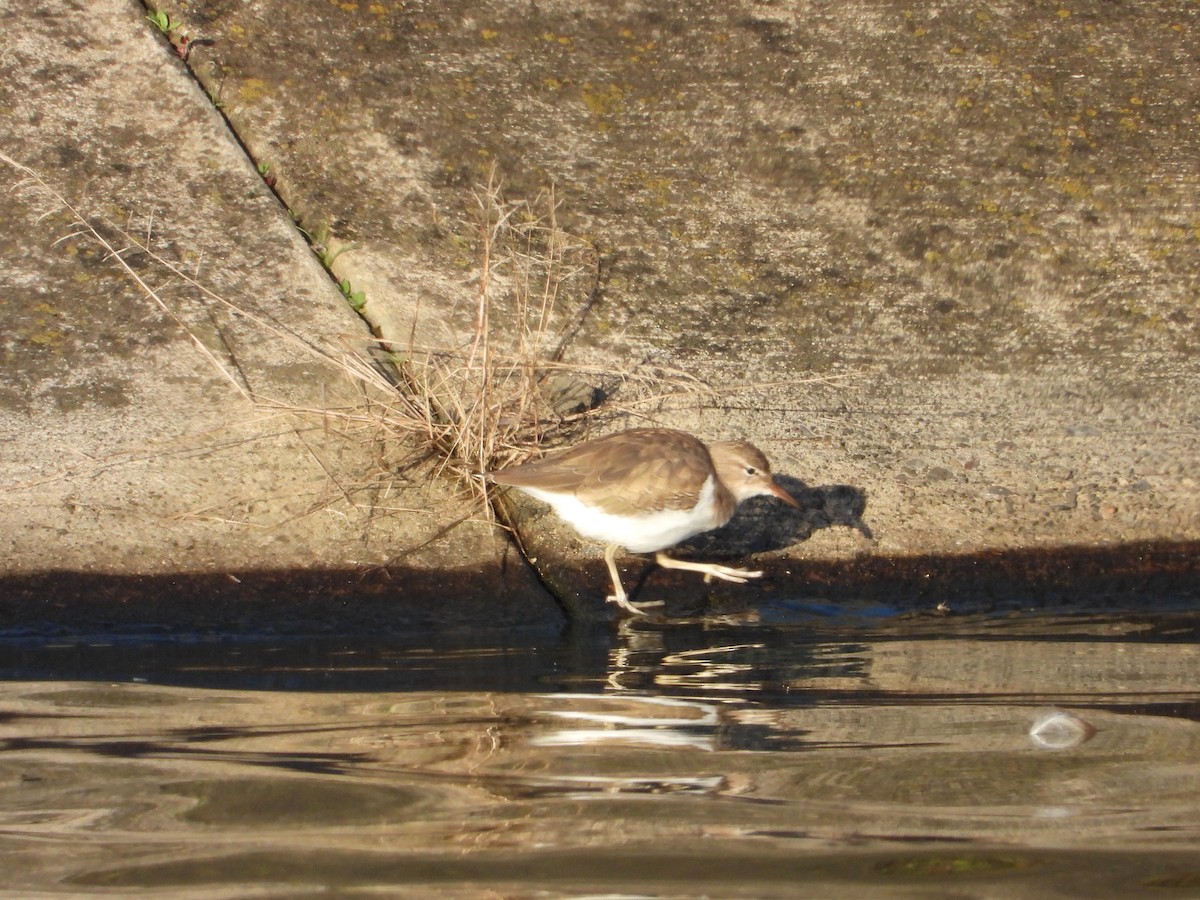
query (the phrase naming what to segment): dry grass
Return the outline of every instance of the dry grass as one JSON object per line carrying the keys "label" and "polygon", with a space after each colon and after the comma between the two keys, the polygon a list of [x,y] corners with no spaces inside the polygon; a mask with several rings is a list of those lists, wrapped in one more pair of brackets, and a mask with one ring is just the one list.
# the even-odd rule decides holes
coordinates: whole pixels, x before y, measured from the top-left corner
{"label": "dry grass", "polygon": [[493,508],[487,501],[486,473],[529,454],[582,420],[602,414],[593,404],[564,404],[556,397],[567,383],[577,382],[589,396],[595,382],[619,383],[640,377],[632,373],[601,372],[563,363],[564,349],[595,301],[599,264],[593,247],[564,231],[558,220],[560,202],[552,190],[531,200],[506,201],[494,172],[472,194],[476,227],[475,297],[458,346],[431,346],[421,343],[420,310],[413,318],[409,334],[402,340],[374,339],[363,352],[348,353],[339,360],[340,368],[364,387],[362,407],[351,414],[339,413],[340,421],[368,431],[379,446],[392,450],[381,457],[381,475],[430,466],[436,475],[453,479],[474,494],[490,517]]}
{"label": "dry grass", "polygon": [[558,222],[559,203],[552,190],[531,201],[506,201],[493,169],[486,182],[473,193],[477,224],[477,256],[476,293],[469,339],[462,348],[424,348],[416,341],[417,321],[407,342],[385,342],[399,379],[400,394],[413,401],[385,415],[384,424],[405,434],[419,436],[441,472],[481,489],[481,474],[543,443],[547,432],[591,411],[555,411],[551,396],[556,376],[587,378],[590,374],[563,365],[563,347],[590,307],[597,285],[597,260],[592,246],[569,235]]}

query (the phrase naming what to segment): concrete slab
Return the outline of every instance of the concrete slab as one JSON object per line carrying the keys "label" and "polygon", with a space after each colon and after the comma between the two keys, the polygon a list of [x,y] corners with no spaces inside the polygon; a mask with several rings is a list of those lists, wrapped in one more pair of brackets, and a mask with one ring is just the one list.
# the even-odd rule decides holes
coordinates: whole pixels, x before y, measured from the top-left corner
{"label": "concrete slab", "polygon": [[[955,561],[995,559],[994,579],[1045,571],[1048,559],[1088,559],[1089,571],[1133,559],[1169,560],[1174,573],[1200,539],[1200,364],[1193,350],[1200,335],[1200,130],[1200,32],[1195,5],[1170,1],[1042,7],[783,3],[599,4],[334,2],[302,5],[259,0],[247,3],[165,2],[174,47],[305,232],[332,257],[332,270],[362,297],[370,326],[393,346],[469,354],[480,292],[478,189],[496,171],[509,201],[533,201],[553,184],[560,231],[574,240],[583,277],[562,292],[554,325],[566,338],[555,364],[574,374],[579,396],[607,396],[590,428],[655,423],[759,443],[808,507],[802,515],[756,506],[729,531],[694,548],[715,555],[754,549],[776,577],[773,589],[721,588],[755,603],[756,590],[812,591],[830,563],[853,572],[964,570]],[[8,50],[6,107],[23,110],[26,136],[80,108],[74,87],[47,109],[39,96],[106,58],[116,67],[112,30],[127,29],[137,7],[118,4],[78,24],[22,11],[47,39],[38,53]],[[581,615],[596,615],[603,590],[596,554],[529,508],[517,513],[523,543],[547,582]],[[164,192],[145,167],[109,180],[119,216],[157,206],[190,222],[237,201],[197,191]],[[156,134],[178,140],[177,107],[190,109],[196,94],[163,46],[155,70]],[[528,321],[514,318],[515,251],[494,269],[497,331],[515,343]],[[272,256],[262,251],[219,267],[224,291]],[[55,59],[70,50],[89,61],[64,75]],[[79,163],[61,139],[57,148],[67,174]],[[194,249],[182,225],[158,230]],[[249,183],[237,197],[270,199]],[[655,584],[698,588],[655,574]],[[548,438],[571,433],[551,420]]]}
{"label": "concrete slab", "polygon": [[[7,249],[0,274],[2,348],[0,550],[4,559],[4,618],[12,624],[44,616],[39,598],[17,588],[51,572],[70,573],[84,607],[140,596],[145,610],[168,610],[159,619],[202,622],[207,612],[248,602],[260,627],[282,627],[297,611],[287,594],[303,581],[318,595],[301,598],[313,622],[323,599],[328,623],[469,623],[507,624],[559,621],[560,613],[506,540],[460,488],[407,459],[416,449],[381,422],[378,392],[346,375],[345,362],[366,352],[371,338],[211,104],[137,3],[108,0],[71,9],[55,4],[1,4],[0,99],[5,125],[0,138],[0,240]],[[138,619],[109,608],[90,615],[77,609],[77,622]],[[99,588],[106,577],[129,588],[123,592]],[[209,588],[182,589],[188,577]],[[357,584],[361,605],[345,597]]]}

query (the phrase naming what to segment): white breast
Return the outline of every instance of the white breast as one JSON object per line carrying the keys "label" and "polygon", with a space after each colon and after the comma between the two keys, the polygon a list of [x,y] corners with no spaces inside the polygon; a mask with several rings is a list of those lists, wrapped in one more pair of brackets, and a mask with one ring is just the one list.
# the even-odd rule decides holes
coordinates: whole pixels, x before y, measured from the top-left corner
{"label": "white breast", "polygon": [[617,544],[634,553],[646,553],[668,548],[690,537],[716,527],[722,523],[716,520],[714,499],[715,479],[711,475],[704,484],[695,507],[685,510],[665,510],[634,517],[616,516],[584,505],[573,495],[552,494],[533,488],[521,487],[524,492],[550,505],[560,517],[578,531],[583,537],[609,544]]}

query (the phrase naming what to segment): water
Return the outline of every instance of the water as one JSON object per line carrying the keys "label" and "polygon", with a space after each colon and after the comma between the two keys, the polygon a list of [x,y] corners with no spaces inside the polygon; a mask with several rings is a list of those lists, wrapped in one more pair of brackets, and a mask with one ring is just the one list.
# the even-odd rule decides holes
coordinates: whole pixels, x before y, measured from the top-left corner
{"label": "water", "polygon": [[9,641],[0,666],[0,892],[5,896],[394,896],[1067,897],[1200,897],[1200,617],[1180,611],[1141,615],[855,616],[812,609],[721,620],[633,621],[529,645],[387,643],[250,639]]}

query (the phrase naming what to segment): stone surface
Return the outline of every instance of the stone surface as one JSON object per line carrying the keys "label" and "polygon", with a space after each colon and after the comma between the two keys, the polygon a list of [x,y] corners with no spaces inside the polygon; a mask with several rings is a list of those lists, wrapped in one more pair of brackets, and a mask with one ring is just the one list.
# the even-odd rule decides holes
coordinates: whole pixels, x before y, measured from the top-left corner
{"label": "stone surface", "polygon": [[[685,428],[707,438],[745,437],[760,445],[809,508],[800,516],[758,505],[726,534],[700,540],[696,552],[762,551],[781,591],[796,562],[926,559],[1026,551],[1067,547],[1193,546],[1200,537],[1200,362],[1192,351],[1200,337],[1200,28],[1194,3],[1044,5],[713,3],[310,3],[164,2],[188,61],[174,62],[132,4],[92,7],[71,16],[7,6],[3,105],[18,124],[8,147],[37,146],[64,192],[105,198],[102,212],[119,222],[156,217],[155,233],[200,267],[222,294],[276,309],[297,290],[247,290],[243,282],[274,262],[277,286],[321,274],[276,209],[276,233],[248,223],[252,212],[275,202],[252,175],[257,164],[303,229],[364,301],[367,322],[395,347],[468,352],[480,291],[478,190],[496,172],[508,200],[530,202],[554,186],[558,227],[576,243],[578,276],[557,300],[563,364],[607,398],[592,428],[651,423]],[[6,226],[43,247],[22,283],[49,287],[48,311],[21,303],[19,354],[60,360],[53,271],[70,280],[83,264],[33,206],[6,216]],[[605,586],[592,549],[530,512],[516,513],[527,552],[576,611],[593,615]],[[214,126],[192,77],[220,110],[253,160],[220,162],[195,135]],[[92,409],[120,401],[112,376],[129,335],[104,342],[86,377]],[[518,272],[511,253],[497,269],[497,329],[511,341],[524,328],[511,302]],[[147,82],[121,106],[99,79],[122,63],[137,46]],[[473,523],[442,542],[471,559],[496,558],[495,534]],[[151,318],[139,340],[160,342],[171,330],[118,273],[103,276],[134,297],[120,313]],[[90,152],[75,135],[103,135],[115,150]],[[242,563],[225,545],[208,553],[213,565]],[[350,324],[306,326],[309,335],[351,330]],[[196,523],[180,526],[180,542],[205,536]],[[658,572],[647,585],[691,586]],[[101,554],[119,565],[128,540]],[[211,221],[224,238],[188,231]],[[39,560],[28,541],[11,558]],[[210,393],[227,390],[206,370]],[[178,358],[179,336],[160,352]],[[256,542],[243,555],[265,561]],[[202,434],[200,418],[179,429]]]}

